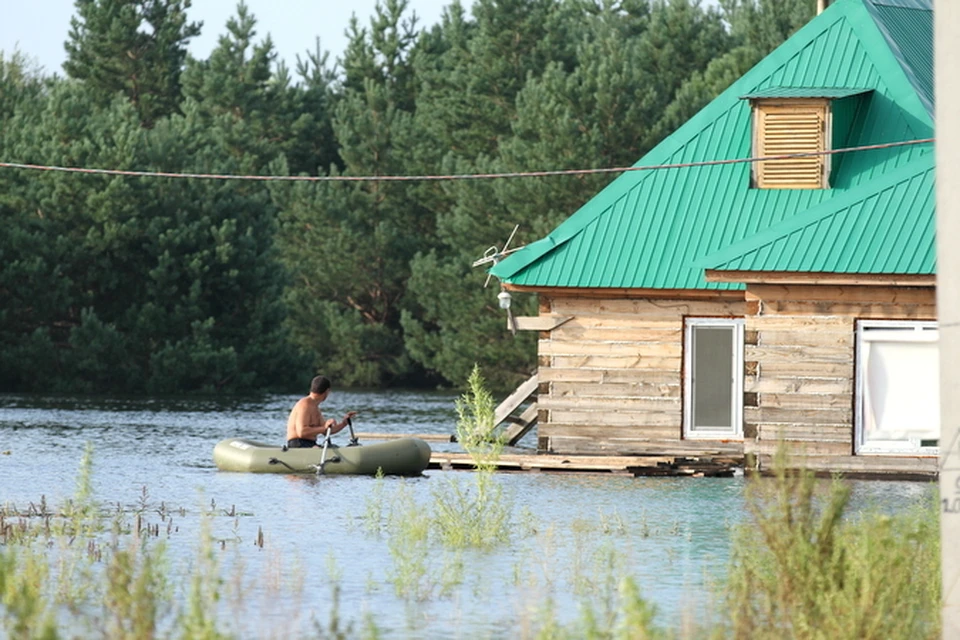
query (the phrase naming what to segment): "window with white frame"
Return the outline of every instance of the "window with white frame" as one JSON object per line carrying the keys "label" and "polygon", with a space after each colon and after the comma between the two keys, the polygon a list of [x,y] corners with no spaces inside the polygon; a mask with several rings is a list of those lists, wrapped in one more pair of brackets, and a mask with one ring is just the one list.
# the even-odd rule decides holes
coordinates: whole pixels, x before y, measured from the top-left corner
{"label": "window with white frame", "polygon": [[743,320],[732,318],[687,318],[685,322],[684,357],[684,436],[691,438],[729,438],[742,436],[743,356]]}
{"label": "window with white frame", "polygon": [[938,331],[936,322],[861,321],[857,325],[856,410],[856,440],[858,453],[937,453],[939,449],[940,426],[939,405],[939,360]]}

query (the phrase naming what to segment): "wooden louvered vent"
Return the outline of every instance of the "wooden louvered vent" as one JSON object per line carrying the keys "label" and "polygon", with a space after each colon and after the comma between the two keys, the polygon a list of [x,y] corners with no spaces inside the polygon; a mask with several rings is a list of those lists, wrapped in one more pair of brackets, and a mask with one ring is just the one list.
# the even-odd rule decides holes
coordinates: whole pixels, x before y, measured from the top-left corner
{"label": "wooden louvered vent", "polygon": [[[754,104],[755,124],[755,155],[763,157],[827,151],[829,106],[826,100],[779,100],[774,103],[759,101]],[[828,187],[829,155],[817,155],[754,163],[754,183],[756,187],[770,189],[820,189]]]}

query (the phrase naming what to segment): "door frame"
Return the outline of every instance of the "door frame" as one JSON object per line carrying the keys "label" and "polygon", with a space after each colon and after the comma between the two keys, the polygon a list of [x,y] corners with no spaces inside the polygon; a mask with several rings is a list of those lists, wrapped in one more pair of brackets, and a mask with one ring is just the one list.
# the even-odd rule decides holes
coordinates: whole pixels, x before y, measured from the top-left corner
{"label": "door frame", "polygon": [[[733,317],[684,317],[683,344],[683,426],[682,431],[684,439],[741,439],[743,435],[744,341],[744,319]],[[731,377],[732,411],[732,429],[696,430],[692,426],[693,412],[693,334],[696,327],[729,327],[733,332],[733,352]]]}

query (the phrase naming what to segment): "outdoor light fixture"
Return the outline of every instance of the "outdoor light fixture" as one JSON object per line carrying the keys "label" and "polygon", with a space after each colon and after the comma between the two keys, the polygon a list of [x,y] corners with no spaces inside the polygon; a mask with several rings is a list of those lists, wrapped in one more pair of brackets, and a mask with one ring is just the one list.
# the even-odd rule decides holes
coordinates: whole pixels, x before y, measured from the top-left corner
{"label": "outdoor light fixture", "polygon": [[511,305],[511,295],[506,290],[502,290],[497,296],[500,308],[505,310],[509,310]]}

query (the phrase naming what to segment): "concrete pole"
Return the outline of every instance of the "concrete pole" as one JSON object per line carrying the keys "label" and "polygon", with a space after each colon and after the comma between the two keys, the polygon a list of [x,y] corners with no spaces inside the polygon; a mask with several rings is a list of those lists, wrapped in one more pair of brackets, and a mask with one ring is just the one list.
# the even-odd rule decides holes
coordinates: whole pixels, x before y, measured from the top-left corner
{"label": "concrete pole", "polygon": [[935,0],[935,25],[936,151],[937,309],[939,324],[941,428],[940,490],[943,620],[942,639],[949,640],[960,638],[960,439],[960,312],[960,251],[955,244],[960,236],[960,112],[960,40],[960,3],[955,0]]}

